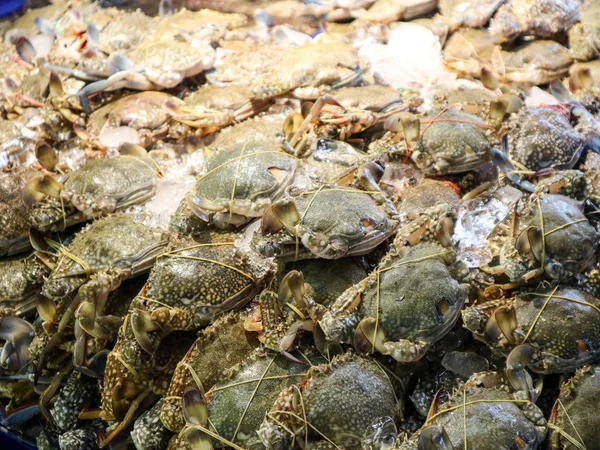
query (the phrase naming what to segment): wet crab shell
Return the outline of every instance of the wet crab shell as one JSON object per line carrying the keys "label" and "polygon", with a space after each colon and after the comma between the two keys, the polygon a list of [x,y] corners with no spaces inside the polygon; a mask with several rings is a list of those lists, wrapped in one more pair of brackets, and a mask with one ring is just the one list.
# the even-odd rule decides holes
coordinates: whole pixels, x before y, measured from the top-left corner
{"label": "wet crab shell", "polygon": [[[277,401],[258,430],[258,435],[267,448],[275,450],[299,448],[307,438],[310,445],[326,440],[349,450],[356,450],[362,448],[362,437],[372,424],[384,418],[396,421],[401,416],[402,411],[389,378],[380,365],[372,360],[360,357],[349,352],[343,355],[336,356],[330,363],[312,367],[308,372],[307,379],[298,389],[289,389],[282,391]],[[306,428],[302,420],[297,419],[306,417]],[[296,417],[289,415],[284,412],[292,412]],[[290,435],[289,430],[294,431],[294,436]]]}
{"label": "wet crab shell", "polygon": [[[563,286],[555,289],[543,289],[530,293],[524,292],[507,302],[507,312],[514,315],[516,326],[509,336],[502,334],[495,339],[488,338],[488,344],[494,348],[506,353],[517,345],[525,342],[533,347],[535,355],[527,364],[532,371],[542,374],[566,373],[600,358],[600,327],[598,323],[600,301],[592,295],[567,286]],[[491,316],[497,308],[486,311],[486,303],[481,306],[467,307],[462,313],[464,325],[478,337],[483,338]]]}
{"label": "wet crab shell", "polygon": [[[67,248],[67,253],[60,256],[57,263],[42,288],[42,294],[51,298],[58,298],[63,297],[74,291],[87,281],[88,275],[110,269],[131,271],[133,275],[141,273],[150,269],[156,257],[163,249],[167,242],[162,231],[155,229],[136,221],[134,217],[129,215],[118,213],[99,220],[87,226],[77,234],[72,242]],[[119,235],[118,240],[116,236],[117,231]]]}
{"label": "wet crab shell", "polygon": [[[121,155],[117,157],[91,160],[87,161],[85,165],[70,174],[64,183],[60,193],[61,199],[48,197],[33,206],[30,216],[33,226],[42,231],[54,230],[59,231],[70,225],[81,222],[89,217],[100,217],[109,213],[122,210],[132,205],[143,203],[154,195],[157,172],[157,167],[150,158]],[[73,205],[76,211],[69,211],[65,206]]]}
{"label": "wet crab shell", "polygon": [[303,192],[289,199],[282,199],[278,204],[293,202],[300,218],[298,223],[271,234],[267,231],[256,233],[252,241],[254,247],[264,256],[272,256],[285,261],[297,259],[317,258],[332,259],[366,254],[393,234],[398,222],[393,218],[396,213],[395,209],[389,202],[378,195],[350,188],[325,187],[316,190]]}
{"label": "wet crab shell", "polygon": [[[400,254],[386,257],[380,267],[364,280],[346,291],[332,306],[319,322],[327,338],[337,342],[351,342],[360,321],[367,318],[375,319],[379,329],[385,333],[385,339],[390,348],[379,350],[390,354],[394,359],[402,361],[413,361],[421,358],[429,346],[445,335],[456,322],[467,296],[467,286],[460,283],[454,275],[460,266],[454,258],[451,252],[436,244],[420,244],[413,247],[407,247]],[[360,303],[356,311],[346,307],[355,296],[360,296]],[[418,289],[415,288],[414,281],[418,280]],[[396,341],[403,343],[396,346]]]}
{"label": "wet crab shell", "polygon": [[[513,401],[512,397],[503,390],[488,388],[472,388],[465,391],[465,396],[459,394],[439,407],[433,420],[427,421],[427,425],[435,426],[443,430],[450,448],[467,448],[471,449],[488,448],[519,448],[525,450],[536,450],[544,440],[547,430],[547,424],[542,412],[534,403],[526,401],[520,403]],[[418,448],[427,448],[421,446],[428,437],[422,436],[428,428],[424,427],[415,437],[401,446],[399,450],[408,450],[417,449],[417,440],[419,443]]]}
{"label": "wet crab shell", "polygon": [[[185,426],[185,422],[180,399],[187,387],[191,386],[195,387],[198,379],[205,390],[216,384],[223,376],[227,377],[240,364],[252,355],[258,349],[260,344],[256,334],[246,331],[244,322],[248,316],[248,312],[234,312],[225,315],[217,320],[210,326],[201,331],[198,338],[190,348],[182,360],[178,363],[173,375],[165,398],[161,407],[161,420],[166,427],[175,432],[179,431]],[[224,354],[223,348],[228,349]]]}
{"label": "wet crab shell", "polygon": [[237,144],[233,148],[218,153],[210,162],[207,173],[199,178],[192,195],[188,197],[189,206],[201,219],[221,228],[226,228],[231,225],[239,226],[248,222],[251,218],[260,217],[273,200],[279,196],[292,180],[298,166],[298,160],[290,155],[256,141],[249,141],[243,144]]}
{"label": "wet crab shell", "polygon": [[476,116],[456,110],[446,110],[442,114],[430,113],[425,120],[427,122],[421,136],[416,142],[410,154],[411,158],[415,163],[425,174],[436,175],[459,173],[475,169],[489,160],[491,146],[486,132],[487,126],[481,119]]}
{"label": "wet crab shell", "polygon": [[549,421],[551,425],[548,443],[551,450],[575,450],[576,448],[571,439],[587,448],[595,448],[600,446],[598,431],[600,424],[596,413],[597,405],[597,394],[600,389],[600,368],[596,366],[585,366],[578,370],[574,376],[564,382],[561,386],[559,398],[555,404]]}

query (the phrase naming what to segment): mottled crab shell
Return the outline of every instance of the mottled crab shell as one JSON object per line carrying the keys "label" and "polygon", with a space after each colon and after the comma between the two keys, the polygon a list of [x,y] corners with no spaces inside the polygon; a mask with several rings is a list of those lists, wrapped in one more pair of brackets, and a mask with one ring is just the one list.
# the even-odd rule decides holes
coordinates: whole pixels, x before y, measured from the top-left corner
{"label": "mottled crab shell", "polygon": [[12,171],[0,173],[0,257],[9,256],[27,250],[30,246],[28,235],[30,225],[29,216],[29,209],[24,204],[21,197],[22,191],[27,181],[40,174],[38,171],[32,168],[18,168]]}
{"label": "mottled crab shell", "polygon": [[415,145],[411,152],[411,158],[415,163],[425,174],[438,175],[460,173],[473,170],[482,165],[490,159],[490,150],[491,146],[486,132],[487,126],[479,117],[460,111],[449,109],[442,113],[430,113],[425,119],[426,123],[422,124],[423,130],[420,139],[415,140]]}
{"label": "mottled crab shell", "polygon": [[518,114],[512,117],[508,124],[508,149],[511,160],[524,166],[530,170],[535,171],[551,167],[570,169],[576,163],[585,143],[585,137],[572,127],[568,115],[563,111],[548,107],[540,108],[524,109]]}
{"label": "mottled crab shell", "polygon": [[[134,204],[143,203],[154,195],[157,169],[153,161],[148,158],[122,155],[114,158],[109,158],[89,160],[85,165],[70,174],[64,183],[60,194],[63,199],[57,199],[48,197],[35,205],[32,209],[30,216],[33,226],[42,231],[59,231],[70,225],[83,221],[87,217],[98,217],[113,212],[122,210]],[[78,209],[70,214],[64,207],[64,202]]]}
{"label": "mottled crab shell", "polygon": [[272,256],[285,261],[312,258],[337,259],[347,256],[353,256],[366,254],[393,234],[398,223],[393,217],[396,212],[392,205],[379,197],[370,193],[354,189],[338,187],[324,187],[316,190],[303,192],[289,199],[283,199],[277,203],[293,202],[300,218],[299,222],[291,226],[287,224],[282,230],[272,234],[265,232],[256,233],[253,239],[253,245],[263,256]]}
{"label": "mottled crab shell", "polygon": [[592,295],[571,287],[561,286],[554,289],[541,289],[537,291],[520,293],[514,299],[499,301],[490,309],[490,305],[483,304],[465,308],[462,312],[464,326],[480,338],[485,338],[487,329],[491,320],[497,320],[496,307],[504,307],[514,323],[514,329],[507,337],[504,331],[494,340],[489,334],[486,342],[492,347],[503,352],[508,352],[518,345],[525,343],[532,347],[534,357],[528,360],[527,365],[534,372],[544,374],[569,372],[600,358],[600,327],[599,314],[600,301]]}
{"label": "mottled crab shell", "polygon": [[[231,378],[221,380],[212,390],[208,404],[209,419],[219,435],[230,441],[235,442],[247,448],[253,448],[260,442],[256,432],[267,413],[275,401],[280,391],[301,380],[306,376],[307,365],[298,363],[282,355],[274,354],[264,354],[248,360],[240,365]],[[215,448],[221,448],[225,446],[216,440],[212,440]],[[312,363],[323,363],[323,358],[315,358]]]}
{"label": "mottled crab shell", "polygon": [[[466,390],[465,395],[457,395],[439,407],[435,416],[415,437],[401,446],[400,450],[416,450],[418,438],[426,429],[427,425],[437,426],[443,429],[449,442],[449,448],[487,449],[492,448],[534,450],[543,442],[547,431],[547,424],[542,412],[534,403],[526,401],[516,402],[509,394],[502,390],[489,388],[473,388]],[[425,448],[419,443],[418,448]],[[468,403],[464,408],[463,403]]]}
{"label": "mottled crab shell", "polygon": [[[299,442],[303,444],[306,437],[311,444],[328,440],[345,449],[356,450],[361,449],[362,437],[372,424],[383,418],[390,418],[395,422],[402,414],[401,408],[396,399],[395,392],[388,376],[378,364],[372,360],[360,357],[350,353],[334,357],[331,363],[312,367],[308,372],[307,379],[300,388],[284,390],[258,430],[258,435],[267,448],[277,450],[301,448]],[[305,417],[310,427],[288,415],[278,411],[290,411],[298,417]],[[280,424],[286,425],[296,436],[291,436]],[[309,436],[304,436],[307,428]],[[296,397],[301,394],[301,400]]]}
{"label": "mottled crab shell", "polygon": [[[409,361],[418,359],[423,356],[428,347],[446,334],[456,322],[467,296],[467,288],[457,280],[456,275],[460,266],[451,252],[436,244],[420,244],[413,247],[407,247],[396,256],[388,256],[379,268],[379,274],[375,271],[366,280],[352,287],[339,297],[319,322],[326,336],[336,342],[351,342],[358,323],[365,318],[375,319],[389,344],[387,351],[397,360]],[[361,299],[358,309],[353,311],[349,301],[359,294]],[[394,342],[402,342],[396,349]]]}
{"label": "mottled crab shell", "polygon": [[37,295],[49,271],[43,264],[37,263],[35,257],[30,258],[14,259],[4,261],[0,261],[0,311],[5,308],[9,309],[19,316],[26,312],[33,310],[34,306],[33,302]]}
{"label": "mottled crab shell", "polygon": [[86,124],[86,129],[91,140],[98,139],[102,132],[119,127],[124,126],[139,130],[155,131],[165,127],[170,118],[170,114],[166,107],[167,101],[177,105],[182,103],[178,98],[162,92],[147,91],[125,96],[98,109],[91,113]]}
{"label": "mottled crab shell", "polygon": [[58,298],[63,297],[74,291],[87,281],[90,275],[111,269],[129,271],[134,275],[141,273],[150,269],[156,257],[163,249],[167,243],[163,232],[136,221],[134,216],[119,213],[98,220],[88,225],[77,234],[65,253],[60,256],[54,268],[42,288],[42,294],[51,298]]}
{"label": "mottled crab shell", "polygon": [[600,424],[600,418],[597,413],[597,397],[600,390],[600,366],[585,366],[578,370],[576,374],[561,385],[560,394],[555,404],[549,422],[555,426],[550,426],[549,446],[550,450],[575,450],[582,447],[573,444],[569,439],[573,439],[587,449],[600,448],[600,435],[598,431]]}
{"label": "mottled crab shell", "polygon": [[[172,379],[161,408],[161,420],[166,427],[175,432],[179,431],[185,426],[185,422],[180,399],[187,387],[195,387],[198,379],[206,391],[214,385],[224,376],[228,377],[231,372],[257,350],[260,344],[256,333],[247,332],[244,326],[244,322],[248,316],[248,313],[232,312],[217,320],[210,326],[201,331],[198,338],[178,365],[173,374]],[[189,366],[193,369],[198,378],[194,378]]]}
{"label": "mottled crab shell", "polygon": [[191,209],[202,219],[223,228],[229,224],[238,225],[246,223],[252,218],[261,216],[272,200],[279,196],[292,180],[298,165],[298,160],[290,155],[283,152],[269,144],[265,145],[259,141],[248,141],[217,153],[208,166],[208,172],[199,178],[189,202]]}

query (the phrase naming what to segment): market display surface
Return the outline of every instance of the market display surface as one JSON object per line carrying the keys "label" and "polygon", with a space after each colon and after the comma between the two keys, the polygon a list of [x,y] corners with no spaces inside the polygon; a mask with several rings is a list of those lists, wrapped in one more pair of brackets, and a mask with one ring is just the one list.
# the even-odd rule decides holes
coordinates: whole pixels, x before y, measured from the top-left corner
{"label": "market display surface", "polygon": [[18,1],[6,6],[0,26],[0,430],[12,438],[6,449],[29,443],[40,449],[237,450],[596,450],[600,449],[600,265],[600,2],[593,0],[513,0],[129,1],[56,0],[10,16]]}

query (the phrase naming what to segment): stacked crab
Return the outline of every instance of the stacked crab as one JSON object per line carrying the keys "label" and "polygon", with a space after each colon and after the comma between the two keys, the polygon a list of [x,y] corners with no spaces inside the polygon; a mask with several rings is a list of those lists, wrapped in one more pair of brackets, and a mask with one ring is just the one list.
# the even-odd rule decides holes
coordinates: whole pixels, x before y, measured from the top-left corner
{"label": "stacked crab", "polygon": [[[173,10],[173,2],[160,1],[159,16],[107,6],[110,2],[57,0],[0,25],[0,424],[43,449],[135,448],[140,449],[475,449],[600,448],[594,406],[600,390],[600,285],[598,209],[600,194],[598,2],[590,0],[380,0],[187,2],[190,9]],[[376,41],[381,46],[409,21],[434,40],[446,67],[462,78],[447,85],[392,86],[365,49]]]}

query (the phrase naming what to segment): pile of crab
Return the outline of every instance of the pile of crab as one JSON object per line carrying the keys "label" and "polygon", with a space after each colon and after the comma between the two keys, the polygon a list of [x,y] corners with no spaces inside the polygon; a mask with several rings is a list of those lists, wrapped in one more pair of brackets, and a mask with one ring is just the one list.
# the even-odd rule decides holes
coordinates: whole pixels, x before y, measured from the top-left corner
{"label": "pile of crab", "polygon": [[[159,15],[107,6],[111,1],[57,0],[0,24],[0,424],[41,449],[145,449],[327,450],[600,449],[598,402],[600,391],[600,127],[600,3],[592,0],[455,0],[187,1],[188,9],[175,10],[171,1],[141,2]],[[361,49],[375,42],[382,45],[407,21],[434,36],[447,70],[462,78],[452,85],[391,86]]]}

